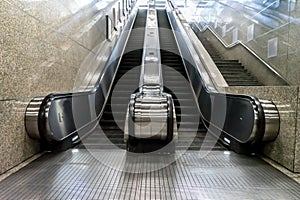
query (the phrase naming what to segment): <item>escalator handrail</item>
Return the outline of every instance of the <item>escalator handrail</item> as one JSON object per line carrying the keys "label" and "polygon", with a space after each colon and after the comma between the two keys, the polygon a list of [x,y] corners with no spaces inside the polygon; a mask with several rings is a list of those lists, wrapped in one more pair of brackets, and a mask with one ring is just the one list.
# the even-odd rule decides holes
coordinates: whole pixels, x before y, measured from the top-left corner
{"label": "escalator handrail", "polygon": [[[102,116],[106,102],[107,102],[116,75],[127,43],[138,11],[138,6],[134,5],[129,18],[120,36],[117,41],[111,54],[108,59],[107,63],[101,73],[97,82],[94,87],[89,91],[70,93],[52,94],[47,95],[41,102],[37,117],[37,124],[31,124],[29,119],[25,112],[25,125],[29,136],[37,134],[35,133],[31,133],[27,130],[34,130],[28,126],[38,126],[37,130],[39,131],[41,138],[45,139],[49,142],[60,142],[71,136],[75,134],[79,131],[98,121],[98,119]],[[86,97],[92,95],[96,95],[99,91],[103,95],[104,99],[103,103],[96,116],[96,117],[89,122],[80,127],[74,127],[73,131],[67,133],[63,133],[60,137],[54,136],[57,134],[52,131],[49,114],[51,108],[51,104],[55,101],[62,100],[67,100],[75,98]],[[106,74],[109,70],[113,70],[113,75],[110,80],[104,80],[107,78]],[[103,85],[105,85],[109,88],[105,88],[106,92],[102,90]],[[68,114],[69,115],[74,115],[71,109]],[[103,84],[104,81],[108,82],[110,84]],[[30,102],[28,106],[30,108]],[[81,139],[84,137],[82,135]]]}
{"label": "escalator handrail", "polygon": [[[197,100],[199,104],[198,107],[203,120],[214,126],[225,134],[229,137],[234,139],[240,143],[249,143],[254,144],[259,143],[262,139],[265,132],[265,118],[263,108],[261,104],[257,98],[252,96],[246,95],[242,95],[224,94],[218,93],[217,89],[210,87],[214,85],[212,84],[207,85],[207,84],[201,76],[202,72],[198,66],[202,63],[197,64],[191,55],[196,55],[191,53],[192,45],[180,45],[180,38],[177,38],[178,36],[183,38],[188,38],[187,34],[181,23],[179,19],[176,19],[174,12],[170,7],[167,7],[168,11],[168,15],[170,22],[173,28],[174,35],[181,54],[182,55],[183,51],[182,47],[187,48],[187,52],[191,59],[188,61],[193,61],[192,66],[195,66],[196,70],[200,77],[199,83],[194,83],[193,85],[193,80],[190,79],[190,75],[188,67],[186,63],[187,61],[183,58],[183,62],[185,65],[185,69],[187,73],[190,80],[191,85],[194,90],[194,94],[196,99],[198,99],[195,91],[200,87],[202,87],[204,92],[205,93],[210,96],[217,97],[221,95],[225,97],[227,101],[231,101],[239,99],[239,101],[244,101],[250,103],[250,108],[253,104],[252,112],[253,112],[252,122],[246,122],[252,125],[251,133],[248,133],[249,137],[245,140],[242,140],[236,137],[232,134],[225,131],[224,128],[226,125],[231,128],[229,120],[228,118],[224,123],[224,126],[218,126],[210,121],[209,117],[203,113],[200,107],[202,102]],[[233,113],[235,112],[231,110],[226,110],[226,117],[230,112]],[[176,32],[180,34],[176,34]],[[196,86],[194,85],[199,84]]]}

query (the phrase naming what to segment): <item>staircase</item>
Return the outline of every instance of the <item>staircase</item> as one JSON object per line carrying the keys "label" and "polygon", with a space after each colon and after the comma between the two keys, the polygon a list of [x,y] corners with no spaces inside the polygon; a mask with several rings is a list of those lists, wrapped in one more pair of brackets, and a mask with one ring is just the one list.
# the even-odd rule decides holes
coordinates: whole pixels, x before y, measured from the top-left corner
{"label": "staircase", "polygon": [[212,45],[210,41],[205,38],[199,37],[198,33],[197,35],[198,37],[202,43],[205,48],[208,52],[218,68],[221,73],[229,86],[261,86],[261,84],[256,78],[251,75],[239,61],[240,60],[227,60],[222,58],[219,53]]}

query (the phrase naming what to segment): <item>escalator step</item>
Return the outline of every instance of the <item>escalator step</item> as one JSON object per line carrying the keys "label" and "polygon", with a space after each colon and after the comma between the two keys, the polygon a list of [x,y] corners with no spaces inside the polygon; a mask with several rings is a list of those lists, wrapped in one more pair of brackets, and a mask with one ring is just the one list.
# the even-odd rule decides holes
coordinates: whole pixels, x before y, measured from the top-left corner
{"label": "escalator step", "polygon": [[[166,65],[169,67],[163,67],[163,77],[165,86],[176,88],[176,94],[172,94],[176,110],[179,130],[179,137],[176,150],[185,149],[193,150],[208,149],[218,150],[224,148],[219,144],[215,143],[215,139],[208,135],[205,126],[200,122],[198,109],[194,99],[194,95],[189,84],[186,86],[183,81],[178,81],[178,75],[183,76],[185,80],[188,80],[176,43],[175,39],[171,31],[167,34],[159,29],[160,38],[162,66]],[[124,126],[125,117],[130,96],[133,91],[138,88],[140,72],[138,70],[128,73],[130,69],[139,69],[141,62],[144,34],[142,31],[129,36],[128,43],[125,49],[136,49],[123,55],[120,64],[113,86],[112,93],[109,97],[99,124],[102,131],[98,130],[85,139],[80,148],[105,149],[112,149],[118,147],[123,149],[127,148],[125,142],[124,144],[122,127],[118,126]],[[158,10],[158,23],[160,27],[171,29],[165,10]],[[144,27],[146,20],[146,10],[140,10],[134,23],[133,28]],[[121,84],[117,83],[122,78]],[[106,142],[108,138],[111,143]],[[124,75],[125,80],[122,80]]]}

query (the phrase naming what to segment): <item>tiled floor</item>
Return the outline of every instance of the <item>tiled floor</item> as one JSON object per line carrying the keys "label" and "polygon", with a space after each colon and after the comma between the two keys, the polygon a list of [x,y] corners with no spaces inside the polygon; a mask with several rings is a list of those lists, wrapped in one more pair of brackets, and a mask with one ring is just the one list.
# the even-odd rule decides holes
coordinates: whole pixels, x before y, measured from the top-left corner
{"label": "tiled floor", "polygon": [[19,171],[0,182],[0,199],[300,199],[300,185],[259,158],[240,155],[226,151],[213,151],[205,155],[208,152],[188,151],[179,156],[182,152],[178,152],[174,155],[128,155],[124,150],[97,150],[73,149],[57,154],[48,153],[28,165]]}

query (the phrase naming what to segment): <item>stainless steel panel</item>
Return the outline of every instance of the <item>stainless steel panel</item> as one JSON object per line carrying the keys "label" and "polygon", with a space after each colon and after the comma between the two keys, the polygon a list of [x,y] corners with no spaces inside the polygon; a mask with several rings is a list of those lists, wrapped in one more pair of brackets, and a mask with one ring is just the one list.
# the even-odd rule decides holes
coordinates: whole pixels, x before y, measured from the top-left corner
{"label": "stainless steel panel", "polygon": [[44,98],[45,97],[34,97],[29,103],[26,109],[25,114],[25,127],[26,131],[31,138],[36,139],[40,139],[40,136],[38,126],[38,119],[40,108],[41,105]]}

